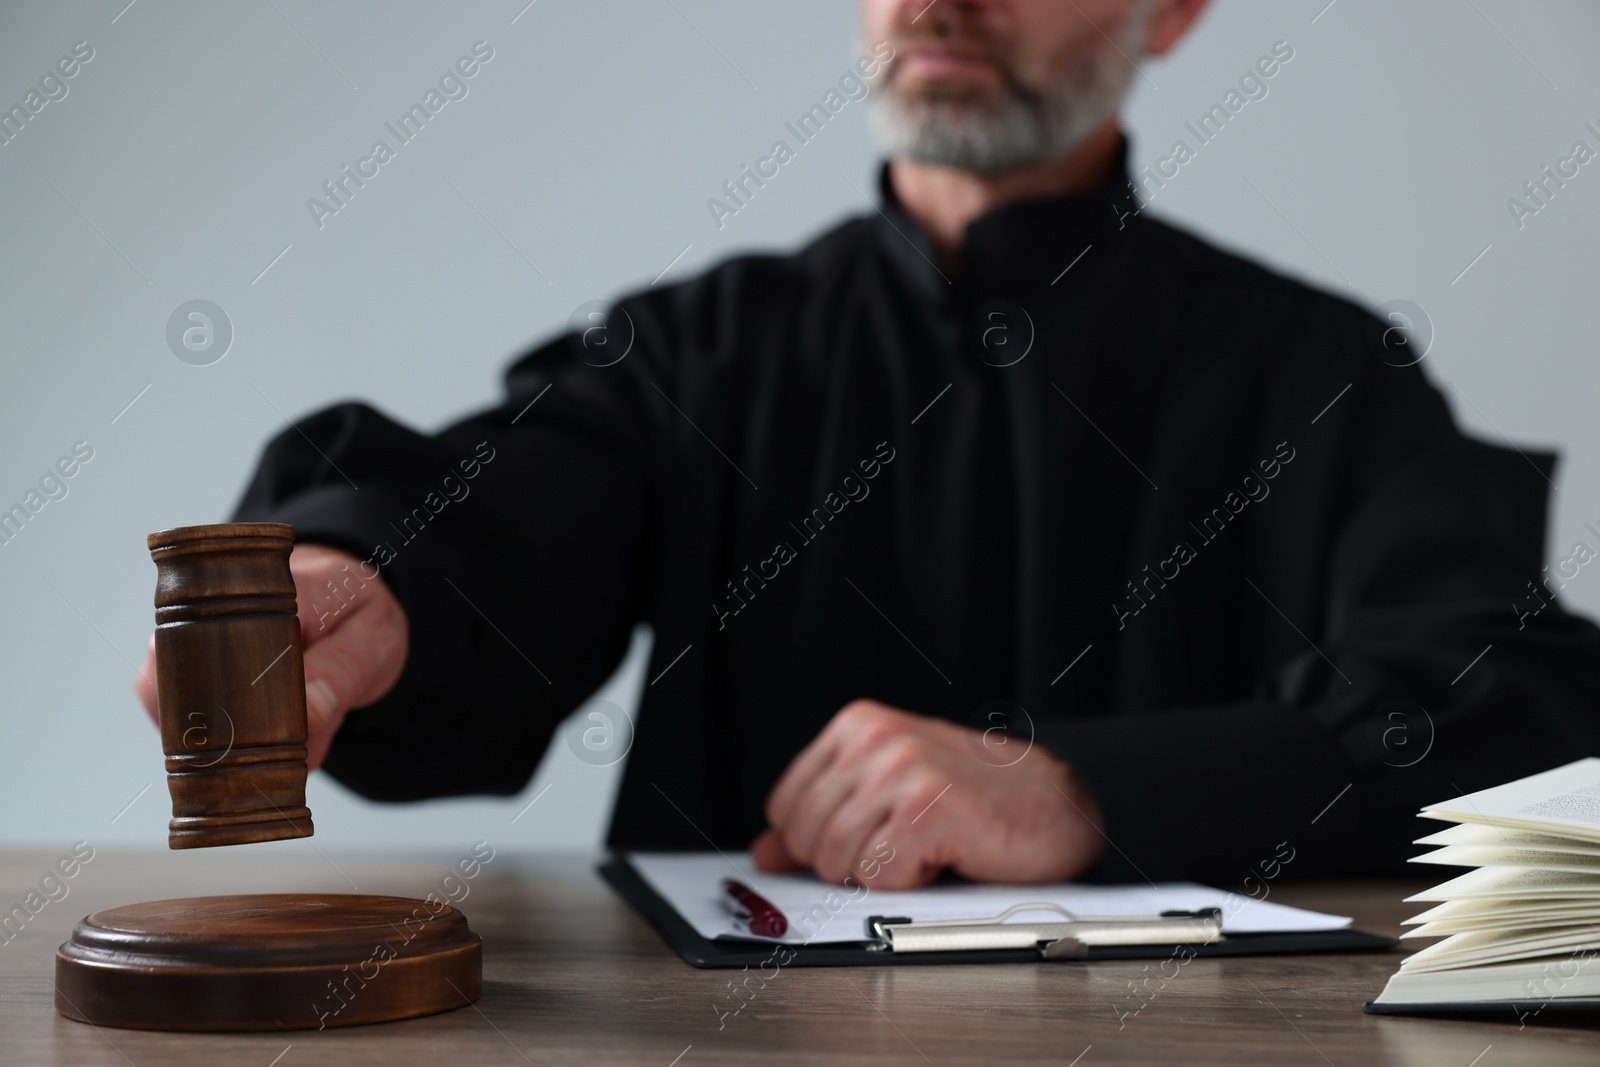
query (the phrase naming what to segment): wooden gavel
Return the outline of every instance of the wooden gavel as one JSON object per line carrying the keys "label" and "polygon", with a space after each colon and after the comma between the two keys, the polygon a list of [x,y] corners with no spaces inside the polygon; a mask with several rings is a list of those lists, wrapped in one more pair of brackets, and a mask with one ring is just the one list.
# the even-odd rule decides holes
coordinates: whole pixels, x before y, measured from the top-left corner
{"label": "wooden gavel", "polygon": [[310,836],[314,826],[305,802],[307,721],[301,633],[289,560],[296,532],[282,523],[236,523],[173,528],[148,535],[147,544],[157,567],[155,648],[160,728],[173,813],[169,828],[169,848],[194,848]]}

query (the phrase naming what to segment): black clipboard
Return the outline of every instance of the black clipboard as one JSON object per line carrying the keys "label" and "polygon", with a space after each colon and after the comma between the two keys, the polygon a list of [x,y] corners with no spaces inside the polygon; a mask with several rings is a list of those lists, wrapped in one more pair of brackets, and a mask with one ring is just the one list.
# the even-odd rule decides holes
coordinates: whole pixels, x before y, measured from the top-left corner
{"label": "black clipboard", "polygon": [[[737,968],[769,964],[778,948],[792,949],[793,957],[785,966],[851,966],[971,963],[1043,963],[1041,954],[1035,949],[998,949],[901,953],[876,950],[865,936],[858,942],[784,946],[772,941],[708,939],[700,935],[628,862],[626,856],[610,856],[597,870],[613,889],[654,927],[666,943],[688,963],[699,968]],[[1099,946],[1088,949],[1087,960],[1160,959],[1170,958],[1181,949],[1195,957],[1214,957],[1388,950],[1398,945],[1398,939],[1347,929],[1304,933],[1235,934],[1212,944]]]}

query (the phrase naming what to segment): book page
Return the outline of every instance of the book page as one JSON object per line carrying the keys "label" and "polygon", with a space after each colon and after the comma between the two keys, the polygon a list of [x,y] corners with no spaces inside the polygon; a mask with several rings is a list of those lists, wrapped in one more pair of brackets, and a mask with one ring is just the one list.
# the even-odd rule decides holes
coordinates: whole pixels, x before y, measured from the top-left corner
{"label": "book page", "polygon": [[1409,972],[1435,971],[1543,957],[1562,952],[1593,952],[1600,949],[1600,929],[1590,923],[1531,932],[1517,930],[1477,931],[1456,934],[1423,949],[1402,961],[1401,970]]}
{"label": "book page", "polygon": [[1569,951],[1557,956],[1529,961],[1481,965],[1461,970],[1440,972],[1416,971],[1403,967],[1392,976],[1377,1001],[1381,1003],[1419,1003],[1488,1000],[1520,1000],[1535,1004],[1546,999],[1600,996],[1600,954]]}
{"label": "book page", "polygon": [[1478,923],[1488,925],[1525,921],[1531,925],[1543,923],[1546,917],[1561,915],[1600,916],[1600,892],[1593,897],[1514,899],[1462,899],[1445,902],[1418,915],[1403,921],[1403,925],[1455,922]]}
{"label": "book page", "polygon": [[1458,822],[1491,823],[1510,828],[1578,837],[1589,841],[1600,840],[1600,757],[1589,757],[1555,769],[1499,786],[1429,805],[1423,809],[1424,816]]}
{"label": "book page", "polygon": [[1467,920],[1426,923],[1402,934],[1402,939],[1447,937],[1455,934],[1492,931],[1513,931],[1529,934],[1559,928],[1578,926],[1594,922],[1594,913],[1589,908],[1566,913],[1559,913],[1538,921],[1524,921],[1508,920],[1500,922],[1483,922]]}
{"label": "book page", "polygon": [[1578,897],[1600,900],[1600,886],[1592,873],[1561,872],[1521,867],[1492,867],[1472,870],[1422,892],[1405,898],[1407,902],[1437,902],[1471,898],[1504,899],[1563,898]]}
{"label": "book page", "polygon": [[1585,855],[1600,856],[1600,841],[1591,841],[1560,835],[1517,830],[1487,824],[1461,823],[1417,839],[1412,843],[1420,845],[1492,845]]}
{"label": "book page", "polygon": [[[1521,848],[1486,845],[1450,845],[1411,859],[1407,862],[1416,863],[1473,867],[1510,866],[1536,868],[1555,871],[1592,872],[1600,874],[1600,854],[1588,855]],[[1600,890],[1600,877],[1596,887]]]}

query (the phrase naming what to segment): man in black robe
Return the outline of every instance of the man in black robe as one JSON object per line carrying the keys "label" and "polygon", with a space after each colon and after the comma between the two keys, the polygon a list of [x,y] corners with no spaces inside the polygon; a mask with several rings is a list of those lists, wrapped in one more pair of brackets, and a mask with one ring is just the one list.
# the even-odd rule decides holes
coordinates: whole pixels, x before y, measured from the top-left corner
{"label": "man in black robe", "polygon": [[[428,435],[353,402],[305,418],[270,443],[237,517],[294,523],[315,761],[359,794],[389,801],[522,790],[557,724],[615,669],[637,622],[650,624],[655,645],[608,842],[616,848],[751,849],[764,868],[807,867],[838,880],[885,844],[894,854],[875,886],[917,885],[947,868],[983,880],[1239,878],[1400,871],[1418,806],[1600,751],[1600,632],[1551,603],[1556,583],[1540,566],[1550,460],[1466,440],[1396,332],[1355,306],[1225,253],[1143,214],[1115,116],[1137,59],[1172,48],[1203,0],[1083,0],[1071,6],[867,0],[866,29],[887,57],[873,99],[891,159],[878,176],[878,205],[789,256],[743,256],[686,283],[646,289],[516,362],[502,404]],[[603,747],[627,724],[594,727]]]}

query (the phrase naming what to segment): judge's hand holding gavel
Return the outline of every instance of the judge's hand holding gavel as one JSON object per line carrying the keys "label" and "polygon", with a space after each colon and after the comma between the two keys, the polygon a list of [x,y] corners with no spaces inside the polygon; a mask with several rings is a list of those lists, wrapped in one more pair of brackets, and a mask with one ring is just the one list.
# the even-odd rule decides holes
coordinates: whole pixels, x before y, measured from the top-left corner
{"label": "judge's hand holding gavel", "polygon": [[[1070,879],[1100,862],[1105,839],[1093,797],[1068,765],[1035,745],[1016,762],[997,767],[981,757],[987,740],[978,731],[860,699],[839,710],[811,744],[795,757],[769,796],[765,811],[770,826],[750,844],[754,861],[765,870],[811,869],[834,883],[861,876],[861,866],[871,859],[874,888],[904,888],[925,884],[947,868],[977,881],[1030,883]],[[408,652],[408,625],[403,608],[380,577],[349,581],[360,562],[351,553],[304,543],[290,554],[303,635],[308,718],[308,764],[319,767],[347,711],[380,700],[399,680]],[[154,638],[136,690],[152,720],[157,719]]]}
{"label": "judge's hand holding gavel", "polygon": [[[294,546],[290,558],[303,637],[303,660],[307,688],[308,764],[313,769],[321,764],[347,711],[376,702],[394,686],[402,671],[408,651],[408,624],[403,608],[380,577],[351,579],[362,564],[355,555],[313,543]],[[154,638],[153,634],[144,668],[135,681],[135,689],[151,719],[158,722]]]}

